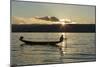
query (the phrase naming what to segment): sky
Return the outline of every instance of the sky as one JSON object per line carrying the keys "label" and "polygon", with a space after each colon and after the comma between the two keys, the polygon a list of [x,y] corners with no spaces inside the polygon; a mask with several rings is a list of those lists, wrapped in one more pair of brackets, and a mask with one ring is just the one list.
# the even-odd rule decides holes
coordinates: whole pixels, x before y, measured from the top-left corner
{"label": "sky", "polygon": [[[82,6],[84,5],[79,5],[65,4],[60,4],[46,3],[32,2],[25,2],[13,1],[12,4],[11,8],[12,6],[11,13],[12,17],[16,17],[17,18],[17,22],[24,21],[28,20],[27,21],[31,19],[33,22],[32,18],[36,16],[40,17],[43,16],[55,16],[60,19],[69,19],[73,21],[73,22],[77,22],[77,24],[95,24],[95,6],[91,5],[93,6],[86,5]],[[13,22],[11,23],[16,23],[14,22]]]}

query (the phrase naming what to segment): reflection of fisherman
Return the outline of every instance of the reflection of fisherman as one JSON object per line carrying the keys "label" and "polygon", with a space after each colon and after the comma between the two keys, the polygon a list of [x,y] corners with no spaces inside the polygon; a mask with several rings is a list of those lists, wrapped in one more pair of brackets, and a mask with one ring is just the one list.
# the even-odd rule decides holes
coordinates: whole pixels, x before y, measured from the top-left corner
{"label": "reflection of fisherman", "polygon": [[58,46],[58,47],[60,51],[61,56],[65,55],[63,53],[62,46]]}
{"label": "reflection of fisherman", "polygon": [[63,58],[64,54],[63,53],[62,46],[58,46],[60,52],[60,56],[59,60],[60,58],[60,63],[63,63]]}

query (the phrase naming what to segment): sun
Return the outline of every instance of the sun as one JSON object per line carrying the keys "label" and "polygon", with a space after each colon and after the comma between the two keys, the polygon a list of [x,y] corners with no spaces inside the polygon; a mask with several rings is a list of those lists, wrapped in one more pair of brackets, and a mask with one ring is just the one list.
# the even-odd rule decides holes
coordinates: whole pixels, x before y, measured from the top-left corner
{"label": "sun", "polygon": [[63,27],[66,23],[65,22],[61,22],[61,23]]}

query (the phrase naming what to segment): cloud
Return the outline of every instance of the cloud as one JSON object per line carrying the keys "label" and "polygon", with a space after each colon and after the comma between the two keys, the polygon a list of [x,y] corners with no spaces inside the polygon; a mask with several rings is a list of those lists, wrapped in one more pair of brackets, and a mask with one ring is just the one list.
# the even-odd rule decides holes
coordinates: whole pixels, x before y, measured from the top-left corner
{"label": "cloud", "polygon": [[52,22],[50,21],[39,19],[35,17],[30,18],[26,18],[14,16],[13,18],[12,16],[12,23],[15,24],[47,24]]}
{"label": "cloud", "polygon": [[50,16],[49,18],[49,16],[37,17],[27,18],[14,16],[12,18],[12,24],[61,24],[65,23],[70,24],[72,23],[71,20],[66,18],[67,19],[58,19],[58,18],[54,16]]}

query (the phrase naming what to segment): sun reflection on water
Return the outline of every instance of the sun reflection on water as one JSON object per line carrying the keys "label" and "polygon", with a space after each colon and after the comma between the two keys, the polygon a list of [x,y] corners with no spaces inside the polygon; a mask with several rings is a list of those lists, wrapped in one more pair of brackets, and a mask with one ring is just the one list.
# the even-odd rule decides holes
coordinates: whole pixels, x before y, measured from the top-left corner
{"label": "sun reflection on water", "polygon": [[[62,49],[61,47],[63,54],[67,53],[65,52],[65,48],[66,46],[65,41],[63,41],[62,44]],[[65,33],[62,33],[62,34],[65,40]]]}

